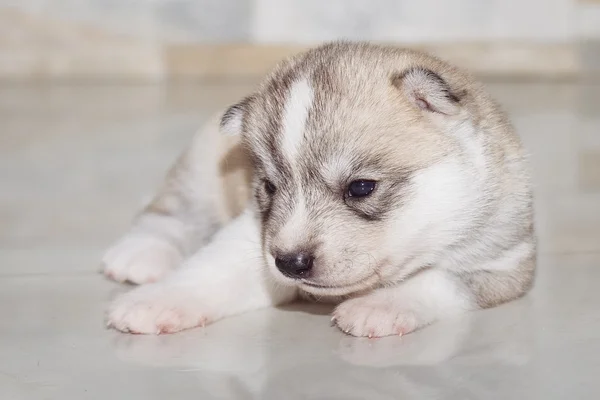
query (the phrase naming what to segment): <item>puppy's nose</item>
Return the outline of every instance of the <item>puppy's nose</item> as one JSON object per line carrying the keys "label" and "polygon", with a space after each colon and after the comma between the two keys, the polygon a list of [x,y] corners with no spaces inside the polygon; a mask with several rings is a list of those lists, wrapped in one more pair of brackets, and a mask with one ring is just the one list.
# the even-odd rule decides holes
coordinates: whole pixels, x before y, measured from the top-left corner
{"label": "puppy's nose", "polygon": [[277,255],[275,262],[277,267],[285,276],[296,279],[297,278],[306,277],[313,267],[314,256],[312,254],[305,252],[298,252],[300,253],[282,254]]}

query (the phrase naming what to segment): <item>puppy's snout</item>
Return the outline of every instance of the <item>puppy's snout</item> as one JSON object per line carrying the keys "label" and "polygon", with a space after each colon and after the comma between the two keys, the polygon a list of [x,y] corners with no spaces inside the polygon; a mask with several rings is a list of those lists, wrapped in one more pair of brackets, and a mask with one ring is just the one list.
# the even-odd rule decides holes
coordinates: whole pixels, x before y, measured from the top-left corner
{"label": "puppy's snout", "polygon": [[314,261],[314,257],[311,253],[305,252],[297,252],[299,253],[281,254],[277,254],[275,258],[275,263],[277,267],[285,276],[296,279],[301,278],[306,278],[312,269]]}

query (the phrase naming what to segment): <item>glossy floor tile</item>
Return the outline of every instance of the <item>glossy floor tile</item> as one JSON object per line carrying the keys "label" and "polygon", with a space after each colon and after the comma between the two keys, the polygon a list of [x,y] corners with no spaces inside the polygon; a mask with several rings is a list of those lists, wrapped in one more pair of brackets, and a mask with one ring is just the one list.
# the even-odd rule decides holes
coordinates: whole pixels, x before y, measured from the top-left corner
{"label": "glossy floor tile", "polygon": [[0,361],[0,399],[306,399],[594,399],[600,397],[600,291],[596,288],[600,280],[600,87],[593,84],[495,83],[488,86],[510,113],[529,150],[534,171],[540,251],[539,274],[535,290],[524,299],[493,309],[446,321],[405,337],[372,340],[347,337],[330,326],[327,306],[301,304],[274,310],[263,310],[224,320],[206,328],[160,337],[123,335],[103,328],[103,312],[110,299],[128,287],[105,281],[97,272],[101,251],[125,229],[134,212],[159,182],[165,170],[201,123],[214,111],[247,93],[252,84],[236,83],[189,84],[170,87],[112,86],[73,86],[65,87],[5,86],[0,88]]}

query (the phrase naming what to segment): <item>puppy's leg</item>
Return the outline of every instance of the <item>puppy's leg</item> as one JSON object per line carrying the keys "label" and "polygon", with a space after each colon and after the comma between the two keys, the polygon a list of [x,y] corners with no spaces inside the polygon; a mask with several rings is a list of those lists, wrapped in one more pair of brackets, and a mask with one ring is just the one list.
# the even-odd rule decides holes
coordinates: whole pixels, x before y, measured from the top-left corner
{"label": "puppy's leg", "polygon": [[103,268],[105,275],[117,281],[127,281],[138,284],[154,282],[162,278],[175,267],[179,266],[186,257],[194,253],[221,225],[241,210],[226,209],[228,199],[237,199],[245,204],[244,193],[224,193],[229,174],[223,169],[222,162],[229,161],[243,169],[245,163],[225,158],[231,154],[238,158],[243,158],[243,154],[230,151],[236,143],[228,143],[218,131],[218,121],[214,120],[197,133],[191,145],[181,156],[169,172],[161,188],[152,201],[135,219],[129,231],[106,252],[103,258]]}
{"label": "puppy's leg", "polygon": [[274,282],[264,264],[260,242],[260,225],[251,211],[246,211],[215,235],[214,240],[193,256],[178,270],[162,281],[137,288],[117,299],[110,307],[108,314],[108,324],[124,332],[151,334],[170,333],[206,324],[225,317],[251,310],[290,302],[297,296],[296,288],[279,286]]}
{"label": "puppy's leg", "polygon": [[[377,337],[406,334],[438,320],[472,310],[491,307],[523,296],[532,286],[535,261],[535,255],[530,255],[516,264],[504,264],[512,267],[503,270],[494,268],[465,273],[456,273],[434,267],[423,271],[397,286],[379,289],[364,296],[348,300],[339,305],[332,315],[340,329],[354,336]],[[498,267],[501,263],[493,264],[492,267]],[[503,261],[515,261],[507,259]]]}

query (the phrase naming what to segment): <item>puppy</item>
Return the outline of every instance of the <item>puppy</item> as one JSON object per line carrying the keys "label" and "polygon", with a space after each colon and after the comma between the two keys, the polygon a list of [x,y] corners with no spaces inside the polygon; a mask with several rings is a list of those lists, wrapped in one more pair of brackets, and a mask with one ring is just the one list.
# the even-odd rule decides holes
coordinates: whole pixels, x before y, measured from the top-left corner
{"label": "puppy", "polygon": [[199,133],[169,173],[164,184],[150,205],[137,217],[131,229],[104,257],[104,274],[118,281],[149,283],[119,297],[108,310],[108,325],[124,332],[152,334],[170,333],[206,324],[244,311],[291,302],[299,297],[338,302],[332,321],[349,335],[376,337],[407,334],[437,320],[468,311],[491,307],[523,296],[533,284],[536,256],[531,184],[521,143],[502,110],[473,78],[440,60],[420,52],[361,43],[329,43],[282,62],[255,92],[231,107]]}

